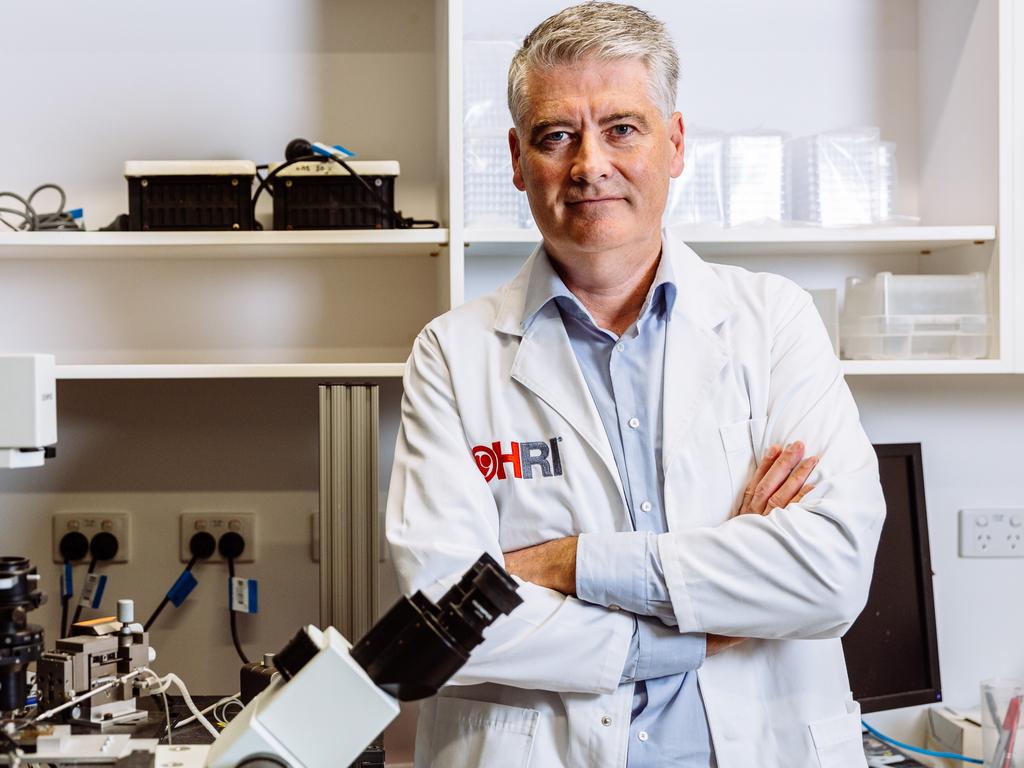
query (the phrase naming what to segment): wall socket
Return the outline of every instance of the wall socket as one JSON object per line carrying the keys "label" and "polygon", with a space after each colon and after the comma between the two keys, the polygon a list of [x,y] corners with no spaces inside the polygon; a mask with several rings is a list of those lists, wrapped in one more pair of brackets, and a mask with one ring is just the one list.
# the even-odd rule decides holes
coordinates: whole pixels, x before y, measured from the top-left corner
{"label": "wall socket", "polygon": [[965,509],[960,511],[960,557],[1006,558],[1024,557],[1024,509],[1008,508],[1004,509]]}
{"label": "wall socket", "polygon": [[[245,547],[240,557],[235,560],[236,563],[254,563],[257,543],[256,536],[256,517],[253,512],[224,510],[190,510],[182,513],[180,517],[180,561],[187,563],[192,557],[189,545],[192,535],[203,530],[209,533],[219,542],[220,536],[229,531],[233,531],[242,535],[245,541]],[[216,550],[213,555],[203,562],[227,562]]]}
{"label": "wall socket", "polygon": [[[109,532],[118,538],[118,550],[114,559],[106,562],[115,563],[125,563],[129,561],[131,553],[130,513],[126,511],[100,510],[56,512],[53,517],[53,558],[55,563],[63,563],[63,557],[60,552],[60,541],[67,532],[78,531],[91,541],[94,535],[102,531]],[[80,563],[88,561],[91,557],[87,554]]]}

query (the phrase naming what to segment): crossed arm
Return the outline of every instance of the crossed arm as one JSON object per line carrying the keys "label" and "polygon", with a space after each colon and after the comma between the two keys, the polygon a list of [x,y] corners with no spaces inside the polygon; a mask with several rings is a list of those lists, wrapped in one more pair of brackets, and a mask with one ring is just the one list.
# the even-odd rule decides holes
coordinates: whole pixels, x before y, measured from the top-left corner
{"label": "crossed arm", "polygon": [[[805,446],[799,440],[784,447],[771,446],[756,469],[746,488],[737,514],[768,514],[772,509],[786,507],[789,503],[798,502],[814,487],[805,483],[817,461],[816,456],[805,457]],[[578,535],[555,539],[532,547],[504,553],[506,570],[526,581],[569,595],[577,595],[577,556],[580,550]],[[710,634],[706,638],[706,655],[711,656],[740,643],[743,639]]]}

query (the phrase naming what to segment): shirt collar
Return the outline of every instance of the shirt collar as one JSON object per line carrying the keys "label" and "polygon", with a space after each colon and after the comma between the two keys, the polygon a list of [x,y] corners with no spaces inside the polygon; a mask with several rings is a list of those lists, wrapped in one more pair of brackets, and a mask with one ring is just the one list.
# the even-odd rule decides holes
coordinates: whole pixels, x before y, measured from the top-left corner
{"label": "shirt collar", "polygon": [[[593,318],[582,303],[567,287],[554,269],[543,245],[541,245],[529,276],[521,326],[523,330],[529,327],[538,313],[550,302],[563,297],[573,304],[593,323]],[[663,311],[666,317],[671,314],[678,292],[675,274],[665,242],[654,280],[642,307],[637,323],[641,325],[653,311]]]}

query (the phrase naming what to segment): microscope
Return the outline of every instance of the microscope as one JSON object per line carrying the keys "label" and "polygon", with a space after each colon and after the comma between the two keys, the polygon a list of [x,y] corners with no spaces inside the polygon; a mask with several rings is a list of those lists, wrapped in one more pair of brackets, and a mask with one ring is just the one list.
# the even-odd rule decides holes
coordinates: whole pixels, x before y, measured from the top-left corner
{"label": "microscope", "polygon": [[[89,765],[122,768],[337,768],[350,764],[399,713],[399,702],[431,697],[464,665],[490,625],[522,604],[517,582],[485,552],[436,603],[421,592],[402,598],[353,646],[334,628],[302,627],[272,660],[278,673],[210,745],[159,745],[155,739],[134,739],[126,734],[72,734],[69,722],[100,726],[105,722],[136,718],[136,697],[151,692],[146,676],[155,655],[141,626],[133,621],[131,601],[119,601],[118,619],[78,624],[71,637],[59,639],[53,651],[44,651],[43,628],[29,622],[29,614],[45,602],[36,568],[23,556],[0,557],[0,764],[43,763],[59,766]],[[52,355],[0,355],[0,468],[39,466],[52,454],[56,436],[55,367]],[[35,665],[37,700],[29,698],[29,666]]]}

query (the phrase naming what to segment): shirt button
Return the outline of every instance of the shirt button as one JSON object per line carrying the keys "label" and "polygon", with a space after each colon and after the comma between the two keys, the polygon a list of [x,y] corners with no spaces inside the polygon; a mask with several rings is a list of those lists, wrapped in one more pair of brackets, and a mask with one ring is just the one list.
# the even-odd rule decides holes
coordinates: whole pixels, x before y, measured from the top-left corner
{"label": "shirt button", "polygon": [[637,737],[639,741],[644,742],[648,740],[649,736],[646,731],[642,730],[638,732]]}
{"label": "shirt button", "polygon": [[640,509],[644,512],[650,512],[652,509],[652,505],[649,501],[645,501],[640,505]]}
{"label": "shirt button", "polygon": [[639,418],[633,417],[627,422],[629,427],[633,429],[637,429],[640,424]]}
{"label": "shirt button", "polygon": [[620,342],[616,344],[615,349],[618,352],[623,352],[625,344]]}
{"label": "shirt button", "polygon": [[600,721],[603,726],[611,726],[612,722],[612,718],[607,715],[601,717]]}
{"label": "shirt button", "polygon": [[612,611],[617,611],[621,610],[621,606],[618,605],[613,603],[608,606],[608,609]]}

